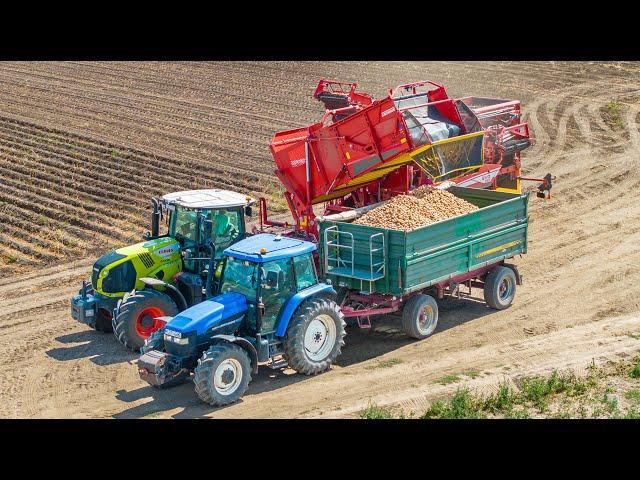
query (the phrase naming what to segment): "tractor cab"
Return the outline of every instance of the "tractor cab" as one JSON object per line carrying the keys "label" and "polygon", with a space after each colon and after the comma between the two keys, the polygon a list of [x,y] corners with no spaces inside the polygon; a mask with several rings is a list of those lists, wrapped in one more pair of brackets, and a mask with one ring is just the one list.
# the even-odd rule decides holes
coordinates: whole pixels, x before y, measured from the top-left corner
{"label": "tractor cab", "polygon": [[220,282],[220,293],[235,292],[243,293],[247,298],[248,304],[257,307],[256,315],[248,319],[249,333],[269,334],[274,332],[280,311],[290,298],[299,292],[319,283],[312,254],[316,249],[315,244],[294,238],[263,234],[251,237],[228,248],[224,253],[224,260]]}
{"label": "tractor cab", "polygon": [[206,262],[213,254],[216,261],[221,258],[223,250],[246,235],[245,216],[251,216],[251,205],[256,201],[246,195],[226,190],[212,189],[175,192],[165,195],[159,199],[154,199],[154,208],[152,220],[152,237],[159,237],[160,219],[166,219],[167,232],[166,236],[174,238],[180,243],[183,254],[185,270],[199,275],[206,266]]}

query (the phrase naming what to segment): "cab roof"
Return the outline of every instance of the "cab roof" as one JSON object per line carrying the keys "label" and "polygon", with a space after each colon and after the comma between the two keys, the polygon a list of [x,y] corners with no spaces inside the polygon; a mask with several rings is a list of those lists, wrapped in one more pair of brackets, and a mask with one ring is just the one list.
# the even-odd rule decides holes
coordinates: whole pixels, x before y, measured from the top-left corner
{"label": "cab roof", "polygon": [[[231,246],[224,250],[224,255],[240,259],[258,263],[262,263],[274,260],[293,257],[312,252],[316,250],[316,244],[299,239],[270,234],[258,234],[247,238]],[[263,248],[265,253],[260,253]]]}
{"label": "cab roof", "polygon": [[254,203],[255,201],[252,197],[239,193],[227,190],[217,189],[203,189],[197,190],[182,191],[166,194],[162,198],[165,202],[189,208],[200,209],[207,209],[231,207],[244,206]]}

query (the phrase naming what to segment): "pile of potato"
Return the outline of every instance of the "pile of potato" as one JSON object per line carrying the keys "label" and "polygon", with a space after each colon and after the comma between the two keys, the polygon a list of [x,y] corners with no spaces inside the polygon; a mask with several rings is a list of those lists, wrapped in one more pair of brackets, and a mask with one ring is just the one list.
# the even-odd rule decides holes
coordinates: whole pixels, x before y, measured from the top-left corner
{"label": "pile of potato", "polygon": [[367,212],[352,223],[357,224],[405,231],[410,231],[451,217],[476,211],[478,207],[444,190],[437,189],[430,186],[422,186],[405,195],[395,197],[383,205]]}

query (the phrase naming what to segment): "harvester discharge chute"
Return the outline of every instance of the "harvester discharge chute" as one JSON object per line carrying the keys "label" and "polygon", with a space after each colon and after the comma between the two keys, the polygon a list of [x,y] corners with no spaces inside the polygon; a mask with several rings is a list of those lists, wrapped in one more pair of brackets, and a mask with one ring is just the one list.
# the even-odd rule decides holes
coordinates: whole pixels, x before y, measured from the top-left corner
{"label": "harvester discharge chute", "polygon": [[443,85],[428,81],[402,85],[393,90],[384,99],[374,100],[368,95],[355,91],[358,84],[321,80],[313,96],[324,103],[326,111],[321,121],[307,127],[275,133],[270,145],[277,167],[276,174],[286,189],[285,197],[296,222],[296,231],[313,236],[317,234],[312,206],[324,202],[328,211],[365,206],[408,191],[422,184],[435,184],[448,180],[463,186],[519,191],[520,152],[532,144],[527,125],[520,122],[520,105],[518,101],[473,97],[458,99],[449,98]]}

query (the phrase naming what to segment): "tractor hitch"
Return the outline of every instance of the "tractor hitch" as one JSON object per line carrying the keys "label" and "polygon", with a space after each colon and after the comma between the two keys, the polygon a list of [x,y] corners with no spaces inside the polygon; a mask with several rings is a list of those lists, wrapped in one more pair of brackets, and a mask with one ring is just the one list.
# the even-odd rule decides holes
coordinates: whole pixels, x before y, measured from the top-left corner
{"label": "tractor hitch", "polygon": [[154,350],[150,350],[142,355],[138,361],[138,371],[140,378],[153,386],[162,386],[184,377],[189,373],[180,367],[170,354]]}
{"label": "tractor hitch", "polygon": [[71,314],[74,319],[82,323],[84,323],[92,327],[95,327],[98,305],[98,300],[94,295],[86,293],[86,285],[83,285],[83,287],[78,294],[71,299]]}

